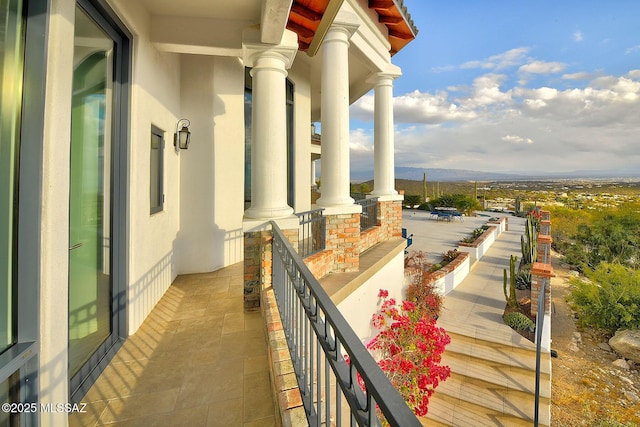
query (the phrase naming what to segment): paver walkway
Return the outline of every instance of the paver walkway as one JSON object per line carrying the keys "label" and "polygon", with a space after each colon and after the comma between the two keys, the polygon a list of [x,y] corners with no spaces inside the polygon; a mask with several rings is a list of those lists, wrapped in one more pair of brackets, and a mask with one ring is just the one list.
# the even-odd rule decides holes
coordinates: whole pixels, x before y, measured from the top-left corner
{"label": "paver walkway", "polygon": [[265,326],[260,312],[244,312],[242,262],[211,273],[184,275],[178,277],[135,334],[127,339],[115,357],[86,395],[82,402],[88,403],[87,413],[71,415],[69,422],[70,426],[173,426],[270,427],[275,425],[273,398],[270,385],[265,337]]}

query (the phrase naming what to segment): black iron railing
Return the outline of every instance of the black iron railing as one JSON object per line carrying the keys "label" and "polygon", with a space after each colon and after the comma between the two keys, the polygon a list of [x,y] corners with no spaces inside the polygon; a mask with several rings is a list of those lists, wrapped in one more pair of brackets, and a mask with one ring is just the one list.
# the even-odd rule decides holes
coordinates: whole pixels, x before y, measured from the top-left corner
{"label": "black iron railing", "polygon": [[321,251],[325,249],[326,239],[326,219],[323,215],[323,209],[317,209],[295,214],[299,218],[298,251],[299,255],[304,258]]}
{"label": "black iron railing", "polygon": [[362,206],[362,212],[360,215],[360,231],[363,231],[369,228],[373,227],[377,225],[377,206],[378,198],[369,198],[367,199],[356,200],[355,203]]}
{"label": "black iron railing", "polygon": [[536,319],[536,363],[535,396],[534,427],[539,427],[540,394],[541,380],[541,361],[542,339],[546,306],[546,295],[547,277],[541,279],[540,292],[538,299],[538,307]]}
{"label": "black iron railing", "polygon": [[[309,426],[340,426],[344,425],[377,426],[381,424],[377,416],[376,405],[391,426],[404,427],[422,426],[419,421],[379,367],[350,326],[275,223],[272,223],[273,233],[273,287]],[[365,386],[364,391],[359,384],[359,377]]]}

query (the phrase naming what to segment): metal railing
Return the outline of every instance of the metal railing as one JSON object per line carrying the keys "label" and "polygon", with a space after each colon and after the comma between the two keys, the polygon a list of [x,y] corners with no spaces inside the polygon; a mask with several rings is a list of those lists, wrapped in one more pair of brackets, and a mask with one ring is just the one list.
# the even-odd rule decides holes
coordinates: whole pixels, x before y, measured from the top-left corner
{"label": "metal railing", "polygon": [[541,375],[541,355],[542,337],[544,325],[544,320],[546,308],[546,295],[547,278],[542,278],[541,282],[540,293],[538,297],[538,307],[536,319],[536,366],[535,389],[534,427],[539,427],[539,422]]}
{"label": "metal railing", "polygon": [[323,215],[324,209],[317,209],[295,214],[299,219],[298,250],[299,255],[304,258],[321,251],[325,249],[326,239],[326,219]]}
{"label": "metal railing", "polygon": [[[409,408],[316,279],[293,248],[276,224],[272,222],[273,236],[273,287],[309,426],[340,426],[345,425],[380,426],[376,406],[391,426],[404,427],[421,426],[420,422]],[[359,384],[360,379],[365,385],[364,391]]]}
{"label": "metal railing", "polygon": [[362,207],[362,212],[360,215],[360,231],[363,231],[369,228],[373,227],[377,225],[377,204],[378,198],[369,198],[365,199],[357,200],[354,202]]}

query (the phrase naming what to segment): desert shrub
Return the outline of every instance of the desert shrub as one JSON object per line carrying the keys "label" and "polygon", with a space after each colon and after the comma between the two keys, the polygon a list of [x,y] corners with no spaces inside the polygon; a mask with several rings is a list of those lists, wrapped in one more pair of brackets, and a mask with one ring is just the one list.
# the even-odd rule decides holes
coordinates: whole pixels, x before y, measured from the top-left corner
{"label": "desert shrub", "polygon": [[457,251],[457,249],[453,249],[443,253],[442,255],[443,259],[443,261],[450,262],[456,259],[460,252]]}
{"label": "desert shrub", "polygon": [[619,329],[640,329],[640,271],[618,264],[601,263],[595,270],[585,269],[585,274],[589,280],[574,278],[571,283],[574,287],[570,295],[570,300],[577,314],[579,322],[582,326],[590,326],[603,329],[612,334]]}
{"label": "desert shrub", "polygon": [[442,268],[442,267],[447,264],[439,263],[437,263],[433,265],[430,270],[432,272],[434,272]]}
{"label": "desert shrub", "polygon": [[505,324],[516,330],[533,332],[535,328],[534,322],[522,313],[518,312],[512,312],[505,315],[503,319],[504,319]]}
{"label": "desert shrub", "polygon": [[428,318],[438,318],[442,307],[443,298],[438,292],[434,285],[430,283],[431,276],[427,271],[422,271],[414,277],[412,281],[408,286],[406,290],[406,300],[415,304],[417,312],[422,316],[426,316]]}
{"label": "desert shrub", "polygon": [[531,280],[532,282],[531,276],[530,269],[523,269],[517,273],[515,280],[515,287],[520,290],[529,289],[531,288]]}

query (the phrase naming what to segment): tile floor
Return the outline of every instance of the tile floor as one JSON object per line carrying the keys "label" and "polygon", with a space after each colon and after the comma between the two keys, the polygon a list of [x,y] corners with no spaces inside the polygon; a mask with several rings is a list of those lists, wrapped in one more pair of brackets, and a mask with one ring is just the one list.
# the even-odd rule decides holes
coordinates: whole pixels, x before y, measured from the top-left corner
{"label": "tile floor", "polygon": [[259,427],[275,425],[273,397],[269,377],[265,338],[265,326],[260,312],[245,313],[243,309],[243,287],[242,262],[211,273],[179,276],[136,333],[130,336],[82,401],[88,403],[86,413],[72,415],[69,420],[69,426],[190,426]]}

